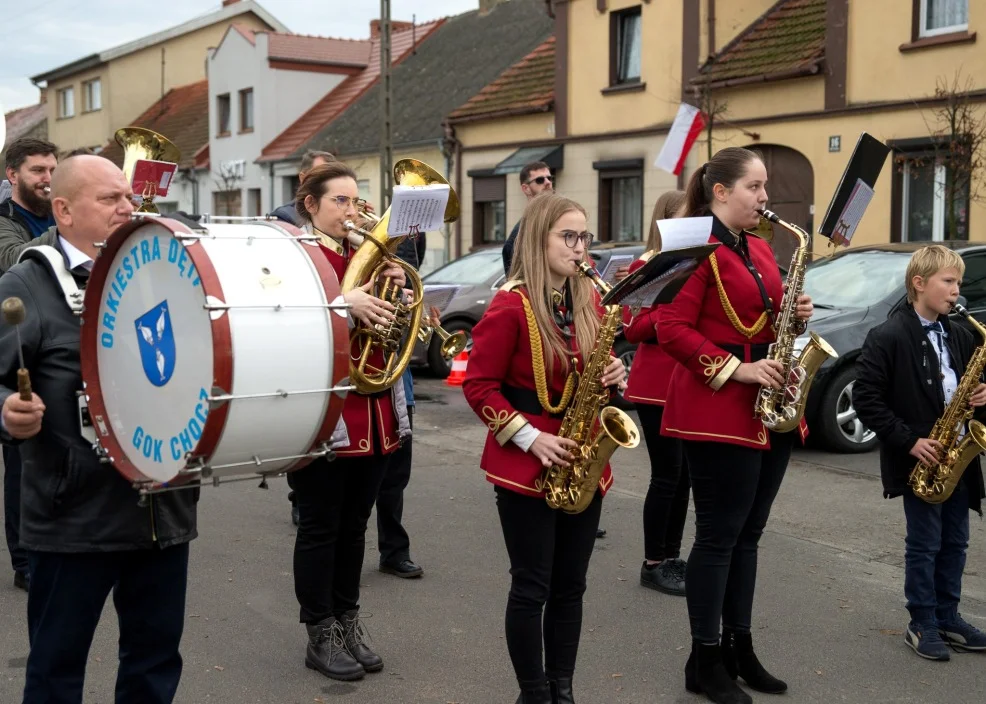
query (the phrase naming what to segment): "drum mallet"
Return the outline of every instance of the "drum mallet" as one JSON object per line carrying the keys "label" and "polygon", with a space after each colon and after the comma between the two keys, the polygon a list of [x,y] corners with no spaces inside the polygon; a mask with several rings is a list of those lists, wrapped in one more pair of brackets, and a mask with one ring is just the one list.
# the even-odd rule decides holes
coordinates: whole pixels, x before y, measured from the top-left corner
{"label": "drum mallet", "polygon": [[25,368],[21,341],[18,325],[24,321],[26,313],[22,300],[17,297],[10,297],[5,299],[0,307],[4,322],[14,327],[17,337],[20,366],[17,372],[18,388],[20,399],[29,402],[32,398],[31,383],[28,370]]}

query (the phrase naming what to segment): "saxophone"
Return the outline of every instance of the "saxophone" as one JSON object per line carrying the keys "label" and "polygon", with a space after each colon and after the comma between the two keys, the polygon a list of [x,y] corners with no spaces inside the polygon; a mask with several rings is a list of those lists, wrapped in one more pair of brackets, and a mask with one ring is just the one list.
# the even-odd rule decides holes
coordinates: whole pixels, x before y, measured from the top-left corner
{"label": "saxophone", "polygon": [[[619,409],[607,405],[610,391],[600,384],[603,372],[610,362],[610,352],[622,319],[621,305],[609,306],[602,321],[597,342],[580,375],[577,390],[564,416],[558,436],[575,441],[578,447],[572,451],[574,459],[569,467],[551,466],[540,480],[540,487],[546,490],[546,501],[550,507],[574,514],[584,511],[590,504],[607,463],[617,447],[635,448],[639,443],[640,437],[638,429],[630,417]],[[579,272],[590,279],[603,296],[611,289],[585,261],[579,264]]]}
{"label": "saxophone", "polygon": [[834,349],[813,331],[809,333],[809,339],[800,355],[796,358],[795,341],[806,329],[805,322],[796,318],[797,299],[803,294],[805,270],[808,264],[809,250],[809,235],[800,228],[782,220],[772,211],[764,209],[760,213],[768,220],[776,223],[793,233],[799,240],[788,273],[784,308],[775,324],[776,341],[769,346],[767,359],[778,361],[783,365],[784,386],[778,390],[765,386],[761,387],[755,404],[754,413],[769,430],[782,433],[790,431],[798,427],[804,414],[809,390],[815,375],[826,359],[838,357]]}
{"label": "saxophone", "polygon": [[[954,310],[965,318],[983,338],[983,343],[976,350],[943,414],[936,422],[929,437],[942,444],[941,461],[931,466],[919,461],[909,476],[908,482],[916,496],[929,503],[936,504],[945,502],[952,494],[967,467],[974,458],[986,449],[986,427],[980,421],[972,420],[973,410],[969,405],[969,400],[980,382],[986,362],[986,328],[972,317],[962,305],[954,304]],[[968,432],[964,437],[960,434],[968,421]]]}

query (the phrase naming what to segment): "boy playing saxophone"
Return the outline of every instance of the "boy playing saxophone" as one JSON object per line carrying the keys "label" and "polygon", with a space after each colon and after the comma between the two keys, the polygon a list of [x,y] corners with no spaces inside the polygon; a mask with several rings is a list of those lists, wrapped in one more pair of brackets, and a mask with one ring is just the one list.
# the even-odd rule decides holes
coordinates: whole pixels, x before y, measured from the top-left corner
{"label": "boy playing saxophone", "polygon": [[910,620],[904,640],[921,658],[949,661],[949,645],[969,651],[986,651],[986,634],[963,620],[958,610],[969,535],[969,509],[982,513],[982,499],[986,494],[978,456],[972,460],[947,500],[935,504],[918,497],[907,481],[918,462],[934,466],[944,458],[948,448],[930,435],[935,423],[945,412],[959,387],[968,387],[967,398],[955,397],[955,402],[978,407],[986,405],[986,384],[981,383],[982,363],[974,364],[969,373],[977,377],[962,385],[961,381],[976,353],[976,340],[971,332],[948,318],[957,300],[965,264],[957,253],[938,244],[921,248],[913,254],[906,271],[907,303],[894,310],[885,322],[869,331],[856,365],[857,377],[853,390],[853,403],[861,421],[875,432],[881,443],[881,472],[886,499],[902,495],[906,522],[904,589]]}

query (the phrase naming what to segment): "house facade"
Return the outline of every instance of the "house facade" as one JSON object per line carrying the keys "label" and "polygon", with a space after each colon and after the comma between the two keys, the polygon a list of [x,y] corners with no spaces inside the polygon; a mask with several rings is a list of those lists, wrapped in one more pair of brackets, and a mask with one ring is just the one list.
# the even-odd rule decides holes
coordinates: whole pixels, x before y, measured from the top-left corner
{"label": "house facade", "polygon": [[201,210],[215,215],[256,216],[269,212],[294,196],[294,183],[285,183],[276,176],[271,163],[257,163],[257,158],[265,147],[325,95],[331,92],[348,77],[365,69],[370,58],[370,42],[260,31],[256,32],[237,24],[231,27],[208,59],[209,170],[199,182]]}
{"label": "house facade", "polygon": [[224,0],[221,8],[182,24],[117,47],[85,57],[30,78],[37,86],[47,88],[48,137],[64,151],[82,147],[100,149],[118,129],[126,126],[171,89],[205,79],[205,62],[209,48],[217,46],[230,24],[235,22],[252,29],[286,31],[285,27],[254,0]]}

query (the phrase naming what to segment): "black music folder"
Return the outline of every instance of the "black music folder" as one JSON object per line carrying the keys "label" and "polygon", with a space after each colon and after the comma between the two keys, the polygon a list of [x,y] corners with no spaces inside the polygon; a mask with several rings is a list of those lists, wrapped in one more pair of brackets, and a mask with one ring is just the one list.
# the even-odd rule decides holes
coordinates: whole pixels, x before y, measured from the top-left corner
{"label": "black music folder", "polygon": [[670,302],[695,270],[721,243],[715,242],[700,245],[665,251],[654,255],[642,266],[613,287],[602,299],[602,305],[624,305],[632,307],[647,307]]}
{"label": "black music folder", "polygon": [[890,148],[864,131],[859,138],[834,196],[824,216],[818,233],[828,237],[836,244],[848,246],[873,195],[876,181],[890,152]]}

